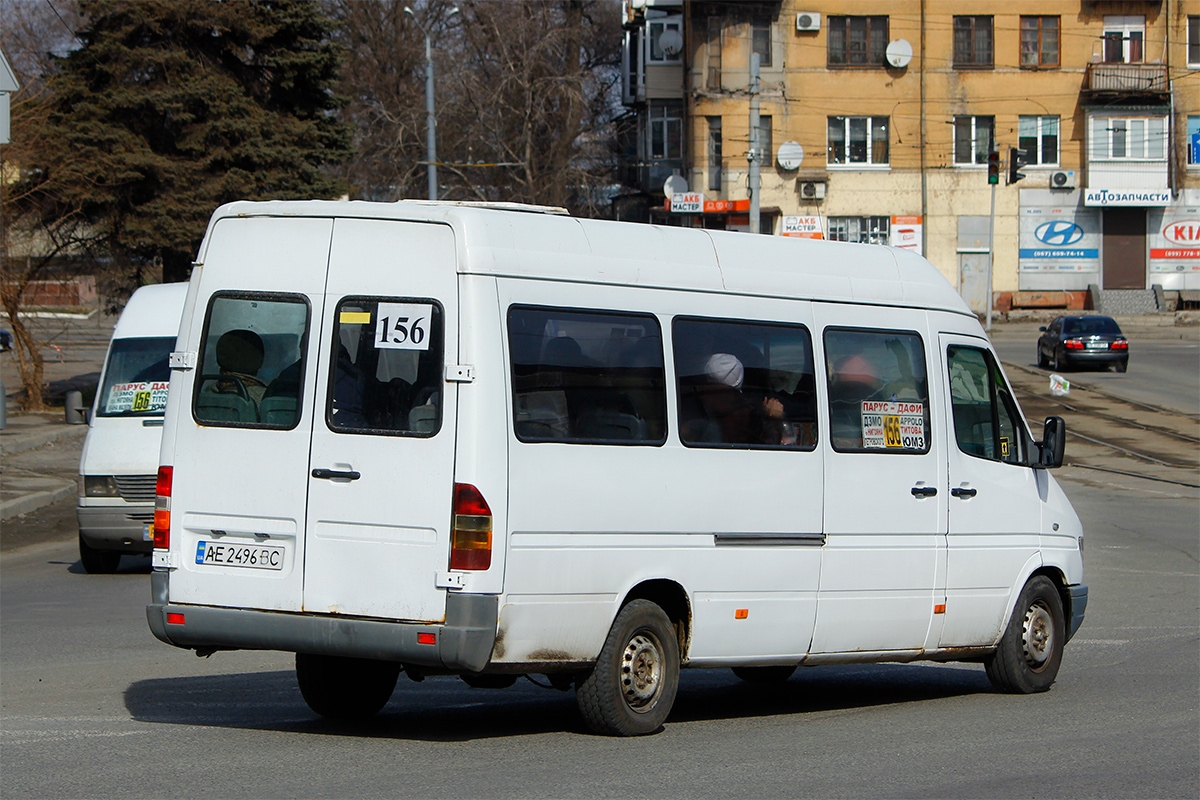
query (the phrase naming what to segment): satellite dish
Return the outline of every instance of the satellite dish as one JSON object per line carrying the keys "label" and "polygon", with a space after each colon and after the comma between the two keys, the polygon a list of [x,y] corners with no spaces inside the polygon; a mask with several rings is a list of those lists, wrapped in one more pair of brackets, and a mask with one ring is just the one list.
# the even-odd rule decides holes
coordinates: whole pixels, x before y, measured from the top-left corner
{"label": "satellite dish", "polygon": [[670,197],[676,194],[688,193],[689,188],[688,183],[685,178],[678,174],[674,174],[665,180],[663,192],[666,197]]}
{"label": "satellite dish", "polygon": [[803,162],[804,154],[803,148],[799,143],[792,141],[786,141],[779,146],[777,153],[777,162],[784,170],[794,170],[799,168]]}
{"label": "satellite dish", "polygon": [[681,34],[678,30],[672,29],[668,29],[663,32],[659,40],[659,45],[665,54],[671,57],[679,55],[683,48],[683,39]]}
{"label": "satellite dish", "polygon": [[911,61],[913,53],[912,45],[907,41],[903,39],[896,39],[888,44],[885,51],[885,58],[888,64],[897,69],[901,69],[907,66]]}

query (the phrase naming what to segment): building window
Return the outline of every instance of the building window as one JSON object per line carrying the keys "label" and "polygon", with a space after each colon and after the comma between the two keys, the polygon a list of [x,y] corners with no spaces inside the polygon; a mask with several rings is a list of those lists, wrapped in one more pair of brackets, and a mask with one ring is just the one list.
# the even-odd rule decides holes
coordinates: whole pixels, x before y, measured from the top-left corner
{"label": "building window", "polygon": [[648,61],[653,64],[676,64],[681,63],[682,44],[682,23],[678,17],[670,21],[654,21],[649,23],[649,56]]}
{"label": "building window", "polygon": [[1166,161],[1166,121],[1165,117],[1141,118],[1125,118],[1097,117],[1092,119],[1091,161]]}
{"label": "building window", "polygon": [[888,117],[850,117],[834,116],[828,118],[827,162],[831,165],[852,164],[888,164],[889,152]]}
{"label": "building window", "polygon": [[1129,16],[1106,16],[1104,20],[1104,63],[1141,63],[1144,59],[1143,49],[1145,36],[1145,17],[1140,15]]}
{"label": "building window", "polygon": [[1194,166],[1200,165],[1200,115],[1189,115],[1187,121],[1187,142],[1188,164]]}
{"label": "building window", "polygon": [[1054,67],[1059,66],[1059,18],[1055,16],[1021,16],[1021,28],[1020,63],[1023,68]]}
{"label": "building window", "polygon": [[993,63],[993,18],[989,16],[954,16],[954,67],[991,67]]}
{"label": "building window", "polygon": [[760,115],[759,122],[758,142],[760,159],[760,164],[765,164],[769,166],[773,160],[772,156],[773,150],[772,123],[772,117],[767,115]]}
{"label": "building window", "polygon": [[1187,25],[1187,58],[1188,66],[1192,68],[1200,68],[1200,16],[1196,15],[1189,15]]}
{"label": "building window", "polygon": [[994,116],[961,115],[954,118],[954,161],[955,165],[987,164],[988,155],[994,148]]}
{"label": "building window", "polygon": [[760,67],[772,67],[771,23],[769,19],[760,18],[751,21],[752,41],[752,52],[760,55]]}
{"label": "building window", "polygon": [[884,62],[884,53],[888,40],[888,16],[829,16],[827,62],[828,66],[882,66]]}
{"label": "building window", "polygon": [[1044,116],[1023,115],[1019,116],[1018,136],[1018,146],[1024,153],[1025,164],[1036,165],[1053,165],[1059,163],[1058,143],[1059,139],[1059,116]]}
{"label": "building window", "polygon": [[708,67],[706,88],[710,91],[720,91],[722,79],[722,42],[723,18],[718,16],[709,16],[707,20],[707,67]]}
{"label": "building window", "polygon": [[890,243],[889,231],[890,217],[886,216],[842,217],[830,216],[828,220],[829,240],[861,243],[886,245]]}
{"label": "building window", "polygon": [[682,157],[682,110],[679,104],[663,104],[651,106],[649,113],[649,151],[651,159],[678,159]]}
{"label": "building window", "polygon": [[714,192],[720,192],[722,187],[722,119],[718,116],[707,117],[708,125],[708,140],[707,145],[708,167],[708,190]]}

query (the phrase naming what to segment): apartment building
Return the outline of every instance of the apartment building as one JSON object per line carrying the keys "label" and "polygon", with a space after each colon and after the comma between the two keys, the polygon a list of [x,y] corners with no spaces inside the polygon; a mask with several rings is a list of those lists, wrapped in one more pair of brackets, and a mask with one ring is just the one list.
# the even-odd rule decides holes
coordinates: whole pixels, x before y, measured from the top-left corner
{"label": "apartment building", "polygon": [[[1200,0],[921,0],[907,5],[877,0],[731,2],[712,0],[625,0],[624,101],[636,118],[626,179],[638,190],[618,202],[618,215],[660,223],[751,230],[751,200],[758,189],[759,231],[910,247],[930,258],[975,309],[1043,306],[1081,308],[1120,301],[1119,292],[1200,290]],[[758,107],[757,136],[751,127],[752,106]],[[758,158],[758,180],[752,180],[750,158]]]}

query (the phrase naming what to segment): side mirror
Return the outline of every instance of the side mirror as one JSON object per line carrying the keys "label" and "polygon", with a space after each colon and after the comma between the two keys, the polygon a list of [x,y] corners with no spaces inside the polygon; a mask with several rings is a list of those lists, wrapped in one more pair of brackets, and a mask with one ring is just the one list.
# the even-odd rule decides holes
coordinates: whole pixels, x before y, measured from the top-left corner
{"label": "side mirror", "polygon": [[1042,326],[1037,329],[1041,332],[1043,332],[1047,331],[1047,327],[1046,326]]}
{"label": "side mirror", "polygon": [[1065,422],[1061,417],[1055,416],[1046,417],[1044,426],[1043,439],[1039,444],[1040,454],[1038,462],[1034,466],[1038,468],[1057,468],[1061,466],[1064,459],[1066,427]]}

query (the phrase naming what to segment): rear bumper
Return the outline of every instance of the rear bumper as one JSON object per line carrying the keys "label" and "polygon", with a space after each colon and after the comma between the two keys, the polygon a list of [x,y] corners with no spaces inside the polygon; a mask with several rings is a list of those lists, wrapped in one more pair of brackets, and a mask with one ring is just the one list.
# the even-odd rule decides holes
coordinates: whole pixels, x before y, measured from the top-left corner
{"label": "rear bumper", "polygon": [[1076,350],[1063,352],[1061,359],[1064,364],[1069,365],[1110,364],[1114,363],[1127,362],[1129,357],[1128,350],[1121,351],[1107,350],[1100,351]]}
{"label": "rear bumper", "polygon": [[[150,629],[158,639],[181,648],[258,649],[375,659],[460,671],[478,672],[487,665],[496,639],[498,602],[497,596],[452,594],[447,597],[446,621],[442,624],[407,623],[368,619],[152,602],[146,609]],[[157,600],[166,573],[152,573],[152,590]],[[434,635],[431,645],[417,641],[419,634]]]}
{"label": "rear bumper", "polygon": [[1083,623],[1085,613],[1088,600],[1088,589],[1086,585],[1079,584],[1070,586],[1071,612],[1071,618],[1068,622],[1067,641],[1070,641]]}
{"label": "rear bumper", "polygon": [[153,504],[120,507],[104,506],[77,506],[77,519],[80,533],[86,543],[95,549],[133,553],[150,553],[153,549],[153,541],[145,538],[146,526],[153,521]]}

